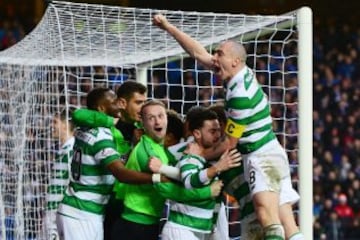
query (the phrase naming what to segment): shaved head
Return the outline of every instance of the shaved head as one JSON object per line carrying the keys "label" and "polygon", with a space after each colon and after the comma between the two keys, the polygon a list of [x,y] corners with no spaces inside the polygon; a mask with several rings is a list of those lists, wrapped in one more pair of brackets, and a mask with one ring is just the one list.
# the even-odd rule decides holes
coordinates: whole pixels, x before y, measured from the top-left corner
{"label": "shaved head", "polygon": [[212,59],[213,63],[212,68],[216,76],[225,81],[227,81],[234,77],[240,70],[246,66],[247,53],[243,45],[233,40],[227,40],[222,42],[214,52]]}
{"label": "shaved head", "polygon": [[231,50],[233,56],[236,57],[240,58],[241,62],[243,62],[245,63],[247,58],[247,54],[244,46],[241,44],[233,40],[229,40],[223,43],[224,44],[228,45]]}

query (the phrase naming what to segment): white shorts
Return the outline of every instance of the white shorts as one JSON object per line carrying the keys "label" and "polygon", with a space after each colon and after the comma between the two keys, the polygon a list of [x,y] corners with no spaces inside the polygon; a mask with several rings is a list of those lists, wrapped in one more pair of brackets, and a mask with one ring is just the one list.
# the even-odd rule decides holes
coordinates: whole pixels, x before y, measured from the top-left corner
{"label": "white shorts", "polygon": [[221,202],[218,211],[218,215],[215,228],[214,230],[210,235],[209,240],[228,240],[229,238],[229,225],[225,206],[223,202]]}
{"label": "white shorts", "polygon": [[104,235],[103,230],[103,222],[99,219],[86,220],[84,219],[77,219],[69,216],[63,215],[58,213],[56,218],[57,222],[57,226],[59,234],[60,240],[103,240]]}
{"label": "white shorts", "polygon": [[291,178],[288,158],[282,146],[276,141],[272,141],[259,150],[249,154],[243,155],[244,172],[245,178],[249,185],[251,196],[259,192],[266,191],[277,192],[280,196],[280,205],[287,203],[293,204],[299,200],[299,195],[293,188],[291,182]]}
{"label": "white shorts", "polygon": [[178,226],[177,224],[167,221],[169,222],[166,222],[162,230],[161,239],[164,240],[207,240],[209,237],[210,233],[204,233],[193,231],[184,227]]}

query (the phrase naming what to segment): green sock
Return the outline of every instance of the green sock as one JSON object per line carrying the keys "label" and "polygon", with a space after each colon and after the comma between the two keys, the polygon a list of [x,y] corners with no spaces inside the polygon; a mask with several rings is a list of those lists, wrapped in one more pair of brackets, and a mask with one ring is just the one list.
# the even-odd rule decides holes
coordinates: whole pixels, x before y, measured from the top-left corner
{"label": "green sock", "polygon": [[264,231],[265,235],[264,240],[285,240],[285,234],[283,226],[280,224],[274,224],[267,226],[264,229]]}

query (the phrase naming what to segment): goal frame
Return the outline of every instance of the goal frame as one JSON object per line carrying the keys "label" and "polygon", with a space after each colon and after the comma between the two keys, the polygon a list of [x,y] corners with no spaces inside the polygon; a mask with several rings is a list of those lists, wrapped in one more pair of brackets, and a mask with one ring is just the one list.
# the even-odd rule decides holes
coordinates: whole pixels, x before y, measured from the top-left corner
{"label": "goal frame", "polygon": [[[313,239],[313,222],[309,220],[313,218],[313,167],[313,124],[312,120],[313,108],[313,52],[313,35],[312,10],[308,7],[302,7],[296,10],[297,15],[298,39],[298,68],[299,90],[299,121],[298,125],[299,129],[299,136],[298,140],[299,148],[299,192],[300,196],[299,205],[299,225],[301,230],[304,235],[305,239]],[[147,68],[151,63],[144,63],[137,70],[137,81],[147,84]],[[262,31],[260,36],[256,30],[246,33],[240,37],[242,41],[246,41],[255,37],[259,37],[271,33],[272,30]],[[287,28],[294,23],[291,21],[285,21],[276,25],[277,29]],[[159,60],[151,62],[152,65],[165,63],[165,60]],[[167,61],[172,60],[178,60],[177,56],[167,57]]]}
{"label": "goal frame", "polygon": [[[306,239],[313,239],[313,204],[312,200],[313,192],[313,171],[312,167],[313,157],[313,146],[312,139],[313,133],[312,116],[313,110],[312,105],[313,95],[313,62],[312,57],[313,35],[312,10],[308,7],[302,7],[290,13],[296,13],[296,19],[277,22],[276,26],[262,25],[255,29],[251,29],[243,34],[221,36],[212,41],[217,43],[226,39],[237,39],[245,42],[252,39],[272,33],[270,28],[285,29],[291,26],[297,26],[298,42],[298,70],[297,74],[298,82],[298,136],[299,190],[300,196],[299,211],[300,228]],[[56,50],[60,50],[62,55],[56,59],[44,59],[49,61],[45,63],[43,59],[36,58],[43,55],[47,57],[51,56],[52,52],[45,52],[49,49],[45,49],[40,48],[40,53],[30,48],[22,49],[16,48],[16,45],[3,51],[0,55],[0,68],[3,65],[10,67],[2,72],[11,73],[15,72],[12,68],[13,65],[21,66],[22,70],[38,66],[61,66],[64,78],[66,78],[66,66],[98,66],[104,59],[94,55],[94,61],[84,61],[84,59],[73,59],[73,55],[65,57],[64,48],[65,39],[61,39],[57,49],[52,46],[56,55]],[[134,63],[136,74],[136,79],[145,85],[147,84],[148,72],[149,67],[158,64],[163,64],[167,61],[176,60],[187,55],[179,48],[166,55],[157,56],[150,60],[147,58],[143,61]],[[23,190],[20,184],[16,189],[16,207],[17,211],[16,218],[17,225],[16,232],[24,233],[26,227],[20,218],[24,218],[24,212],[22,204]],[[18,117],[12,125],[26,125],[26,117],[29,113],[29,108],[20,114],[15,114],[15,110],[11,109],[8,112],[1,110],[1,113],[13,114],[13,118]],[[24,151],[20,151],[16,159],[11,159],[18,168],[18,177],[17,181],[23,183],[23,177],[24,167],[22,162]],[[48,39],[42,36],[37,36],[38,40],[34,35],[29,34],[26,38],[21,41],[27,47],[26,43],[33,41],[39,45],[45,44]],[[16,134],[19,140],[20,146],[25,146],[26,134],[23,130]],[[121,67],[128,64],[120,65],[120,60],[114,63],[108,61],[110,58],[105,61],[102,66],[112,66]],[[32,55],[27,58],[20,56],[19,52],[27,52]],[[6,216],[5,210],[4,206],[0,206],[0,216]],[[24,94],[24,99],[19,100],[27,103],[31,95]],[[40,32],[43,25],[39,24],[34,30]],[[211,45],[205,46],[209,49],[215,47],[216,43],[211,43]],[[31,79],[31,75],[22,76],[24,80]],[[58,30],[55,26],[53,32],[59,31],[58,34],[62,36],[58,25]],[[5,222],[1,221],[1,228],[5,230]],[[4,195],[0,190],[0,200],[3,201]],[[72,65],[66,65],[70,58]],[[155,10],[150,13],[161,12],[161,10]],[[0,237],[4,237],[6,233],[3,231]],[[263,26],[269,27],[259,31]],[[35,72],[26,72],[26,74],[34,74]],[[65,84],[65,90],[67,93],[67,85]],[[52,16],[58,21],[57,16]],[[23,91],[28,91],[26,87]],[[66,107],[68,107],[68,102],[66,102]],[[277,15],[280,16],[287,14]]]}

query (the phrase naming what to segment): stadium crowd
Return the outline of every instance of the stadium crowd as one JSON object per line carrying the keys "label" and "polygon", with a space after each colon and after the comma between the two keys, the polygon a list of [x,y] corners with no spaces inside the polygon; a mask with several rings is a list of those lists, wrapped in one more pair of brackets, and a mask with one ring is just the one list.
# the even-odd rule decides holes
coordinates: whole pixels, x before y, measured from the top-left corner
{"label": "stadium crowd", "polygon": [[328,239],[347,240],[360,238],[360,130],[359,126],[360,116],[360,110],[358,106],[360,95],[360,57],[360,30],[358,26],[339,21],[339,19],[330,18],[325,22],[315,21],[314,32],[314,99],[313,103],[314,109],[313,117],[314,135],[313,181],[314,185],[313,199],[314,207],[314,239]]}
{"label": "stadium crowd", "polygon": [[[314,98],[313,105],[314,109],[313,118],[314,133],[313,138],[314,149],[313,168],[313,176],[314,190],[313,195],[314,211],[314,239],[327,239],[342,240],[360,239],[360,130],[358,122],[360,122],[360,109],[358,105],[360,97],[360,28],[350,24],[342,22],[335,18],[314,20]],[[1,19],[0,32],[0,50],[10,47],[25,36],[24,24],[15,19],[10,14]],[[185,93],[189,101],[199,98],[206,103],[212,102],[214,93],[214,89],[206,88],[207,82],[214,81],[205,74],[199,77],[202,86],[200,90],[191,86],[198,80],[192,75],[185,72],[184,78],[187,83]],[[163,98],[167,86],[157,83],[159,75],[154,74],[149,89],[153,89],[151,97]],[[222,98],[221,85],[215,93],[218,98]],[[172,99],[179,99],[180,105],[182,97],[176,96],[167,96]],[[170,107],[178,110],[178,105]],[[185,107],[184,112],[188,109],[190,105]],[[182,91],[174,91],[173,95]],[[73,86],[75,91],[77,91],[77,87]]]}
{"label": "stadium crowd", "polygon": [[30,6],[26,6],[27,4],[18,5],[13,1],[0,1],[0,51],[10,47],[19,41],[24,38],[24,37],[34,26],[34,20],[30,14],[28,14],[30,10]]}

